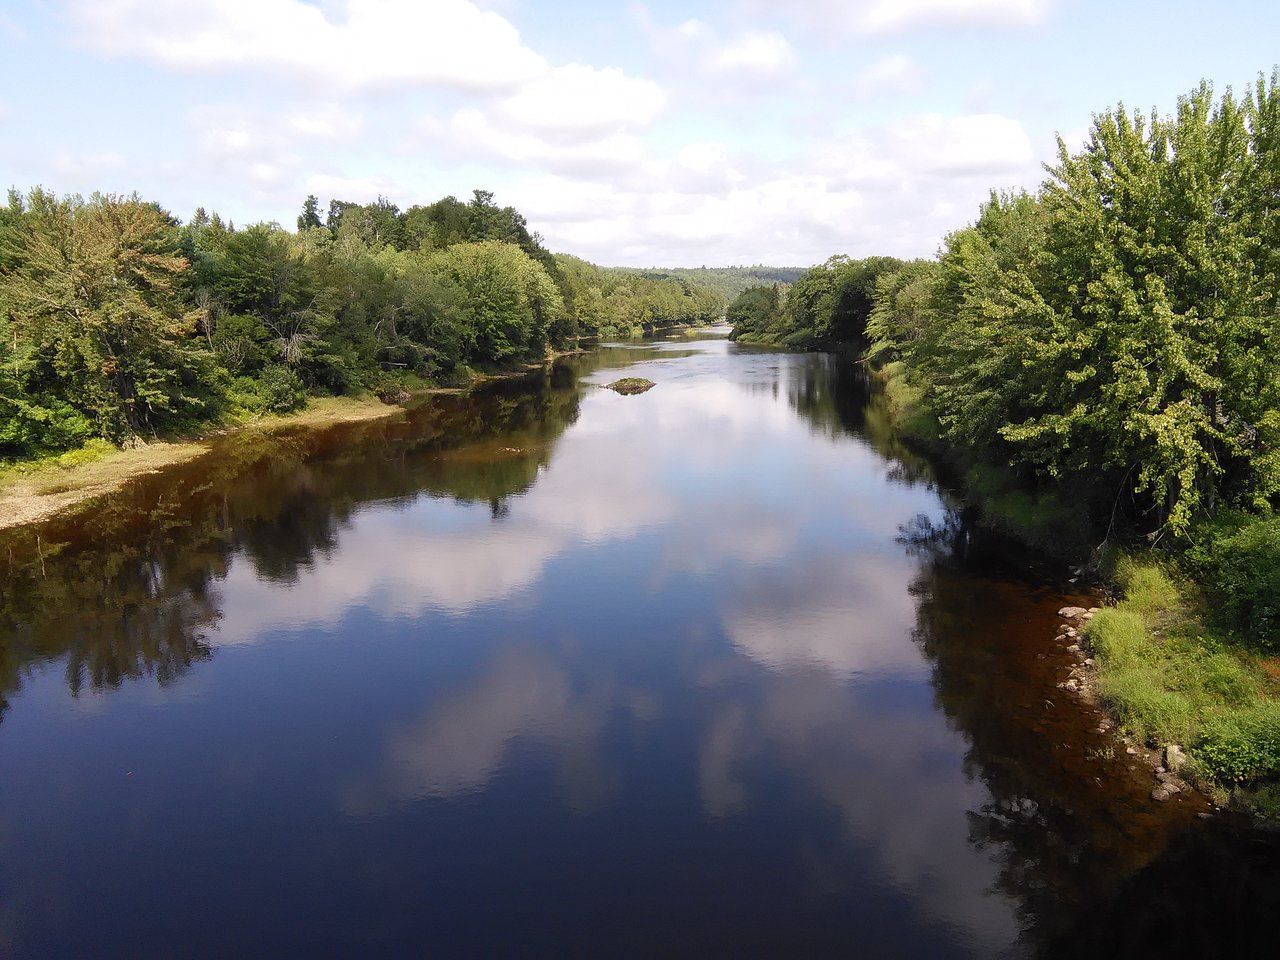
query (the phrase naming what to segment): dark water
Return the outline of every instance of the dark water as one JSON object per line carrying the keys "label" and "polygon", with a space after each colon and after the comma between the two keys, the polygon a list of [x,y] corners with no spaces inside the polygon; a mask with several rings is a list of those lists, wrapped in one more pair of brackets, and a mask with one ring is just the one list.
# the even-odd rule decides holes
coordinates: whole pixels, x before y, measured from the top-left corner
{"label": "dark water", "polygon": [[[1052,642],[1058,606],[1083,598],[1055,571],[974,527],[921,462],[892,439],[881,402],[847,359],[743,351],[719,338],[603,349],[467,398],[434,399],[391,421],[229,440],[202,460],[139,482],[80,517],[0,537],[0,954],[7,956],[989,956],[1072,952],[1123,892],[1156,869],[1203,805],[1149,803],[1150,781],[1057,684],[1068,663]],[[658,382],[648,394],[625,398],[598,387],[625,372]]]}

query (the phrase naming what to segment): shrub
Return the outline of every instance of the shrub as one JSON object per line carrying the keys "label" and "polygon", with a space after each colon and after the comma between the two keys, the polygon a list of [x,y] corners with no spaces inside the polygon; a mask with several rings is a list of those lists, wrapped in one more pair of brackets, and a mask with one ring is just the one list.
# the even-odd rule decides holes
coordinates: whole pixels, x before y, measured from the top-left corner
{"label": "shrub", "polygon": [[1209,720],[1204,726],[1200,737],[1194,747],[1195,753],[1219,779],[1235,782],[1252,781],[1280,774],[1280,702],[1266,701],[1256,705],[1220,715]]}
{"label": "shrub", "polygon": [[64,401],[54,398],[43,398],[39,403],[20,397],[9,397],[0,392],[0,460],[14,460],[76,448],[95,435],[96,431],[94,424],[80,412]]}
{"label": "shrub", "polygon": [[1256,650],[1272,655],[1280,653],[1280,517],[1251,518],[1229,514],[1201,530],[1198,545],[1188,552],[1188,558],[1200,574],[1210,600],[1214,620],[1235,639]]}
{"label": "shrub", "polygon": [[289,368],[279,365],[267,365],[256,378],[240,377],[233,381],[229,394],[231,400],[237,405],[253,413],[287,413],[298,409],[306,403],[307,392],[300,378]]}

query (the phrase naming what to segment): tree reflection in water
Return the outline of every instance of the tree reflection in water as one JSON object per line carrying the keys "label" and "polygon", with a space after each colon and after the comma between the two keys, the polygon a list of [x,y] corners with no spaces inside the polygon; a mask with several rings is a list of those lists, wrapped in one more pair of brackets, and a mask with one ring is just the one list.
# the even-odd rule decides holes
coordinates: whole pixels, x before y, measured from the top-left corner
{"label": "tree reflection in water", "polygon": [[260,580],[289,585],[319,557],[328,556],[360,504],[430,495],[488,504],[500,516],[509,498],[528,489],[550,457],[555,440],[576,420],[580,394],[573,372],[562,366],[458,397],[435,397],[393,418],[316,430],[250,431],[218,441],[209,454],[157,476],[143,477],[75,514],[0,535],[0,720],[28,672],[63,659],[71,693],[117,688],[127,680],[150,678],[166,686],[212,655],[206,632],[223,618],[218,587],[235,555],[247,557]]}

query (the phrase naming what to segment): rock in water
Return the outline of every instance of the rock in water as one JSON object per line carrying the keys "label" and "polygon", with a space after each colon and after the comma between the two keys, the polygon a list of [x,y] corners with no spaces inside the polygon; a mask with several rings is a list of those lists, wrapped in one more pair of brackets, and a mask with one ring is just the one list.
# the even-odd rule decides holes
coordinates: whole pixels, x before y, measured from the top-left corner
{"label": "rock in water", "polygon": [[621,379],[607,385],[608,388],[622,395],[631,395],[643,393],[655,386],[655,382],[642,378],[629,377]]}
{"label": "rock in water", "polygon": [[1072,606],[1062,608],[1058,611],[1058,615],[1067,619],[1074,619],[1082,617],[1088,611],[1084,608]]}

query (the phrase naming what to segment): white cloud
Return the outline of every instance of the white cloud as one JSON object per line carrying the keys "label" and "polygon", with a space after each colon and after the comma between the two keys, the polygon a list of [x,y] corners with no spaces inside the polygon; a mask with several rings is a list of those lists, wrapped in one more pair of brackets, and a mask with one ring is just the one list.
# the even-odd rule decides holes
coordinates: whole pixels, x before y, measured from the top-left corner
{"label": "white cloud", "polygon": [[790,44],[783,35],[775,31],[742,34],[711,50],[707,61],[711,70],[718,72],[738,72],[749,74],[767,76],[783,72],[795,65],[796,55]]}
{"label": "white cloud", "polygon": [[793,46],[783,34],[775,30],[744,30],[726,36],[705,21],[690,19],[674,26],[659,23],[647,7],[637,4],[631,8],[632,19],[647,39],[652,52],[688,79],[690,67],[702,75],[735,76],[739,78],[768,78],[790,71],[796,66],[798,58]]}
{"label": "white cloud", "polygon": [[614,176],[622,169],[639,167],[646,153],[643,142],[636,135],[622,131],[616,131],[604,137],[583,142],[566,144],[502,124],[501,120],[474,108],[457,111],[447,126],[427,122],[422,130],[429,138],[440,137],[439,146],[455,155],[495,159],[524,168],[540,168],[575,176]]}
{"label": "white cloud", "polygon": [[359,134],[363,126],[363,117],[352,108],[334,104],[314,104],[301,106],[287,113],[283,119],[289,130],[300,137],[340,143],[350,142]]}
{"label": "white cloud", "polygon": [[434,146],[460,158],[480,156],[527,168],[532,166],[577,176],[617,176],[620,171],[641,166],[648,152],[637,131],[650,125],[665,103],[663,91],[652,81],[630,77],[616,68],[599,69],[581,64],[568,64],[526,84],[518,91],[487,108],[467,107],[457,111],[447,124],[428,117],[420,122],[420,130]]}
{"label": "white cloud", "polygon": [[888,34],[928,28],[989,27],[1018,29],[1036,25],[1046,20],[1056,0],[796,0],[780,6],[767,0],[744,0],[744,6],[755,12],[801,20],[813,29],[824,31],[840,29],[867,35]]}
{"label": "white cloud", "polygon": [[526,83],[514,94],[499,103],[495,111],[510,124],[550,138],[573,142],[594,139],[625,128],[647,127],[663,107],[665,100],[661,87],[649,80],[630,77],[618,68],[599,68],[573,63],[555,69]]}
{"label": "white cloud", "polygon": [[407,187],[395,180],[377,176],[353,177],[322,173],[308,176],[305,181],[305,192],[321,198],[334,198],[357,203],[372,203],[379,197],[398,198],[405,198],[408,192]]}
{"label": "white cloud", "polygon": [[506,90],[547,70],[546,60],[523,44],[515,27],[505,18],[465,0],[347,0],[332,20],[319,7],[297,0],[255,0],[250,9],[242,0],[78,0],[71,9],[81,45],[106,54],[137,56],[186,72],[260,68],[312,83],[351,89],[438,84],[472,90]]}
{"label": "white cloud", "polygon": [[996,176],[1019,170],[1034,162],[1035,155],[1030,138],[1018,122],[1010,118],[994,114],[955,116],[928,114],[900,124],[890,133],[896,156],[902,163],[910,163],[909,158],[917,158],[910,167],[922,173],[945,175],[973,175]]}
{"label": "white cloud", "polygon": [[892,94],[907,93],[919,90],[923,85],[924,73],[912,58],[903,54],[894,54],[882,58],[860,70],[854,78],[853,87],[855,94],[864,99],[876,98]]}
{"label": "white cloud", "polygon": [[[249,190],[262,199],[296,195],[313,159],[313,144],[340,145],[352,142],[360,133],[364,122],[355,109],[323,101],[289,105],[272,112],[236,104],[209,104],[192,108],[187,117],[193,151],[192,167],[200,172],[205,190],[212,184],[227,183]],[[323,180],[324,173],[315,173],[308,179]]]}
{"label": "white cloud", "polygon": [[83,180],[98,177],[114,177],[126,169],[126,158],[118,152],[74,153],[61,150],[50,157],[50,166],[58,174]]}
{"label": "white cloud", "polygon": [[861,9],[860,21],[863,27],[872,32],[885,32],[922,26],[980,25],[985,26],[1022,27],[1039,23],[1046,17],[1051,6],[1051,0],[872,0],[872,2],[852,5]]}
{"label": "white cloud", "polygon": [[624,177],[618,164],[601,177],[585,169],[593,183],[561,175],[528,175],[505,186],[504,194],[536,224],[553,246],[600,262],[645,265],[687,262],[812,264],[840,251],[856,256],[884,253],[901,256],[931,256],[943,236],[973,215],[992,187],[1033,186],[1042,178],[1030,137],[1014,119],[994,114],[959,115],[922,114],[877,127],[859,128],[799,145],[796,158],[770,163],[750,162],[719,141],[695,141],[674,153],[675,160],[633,157]]}

